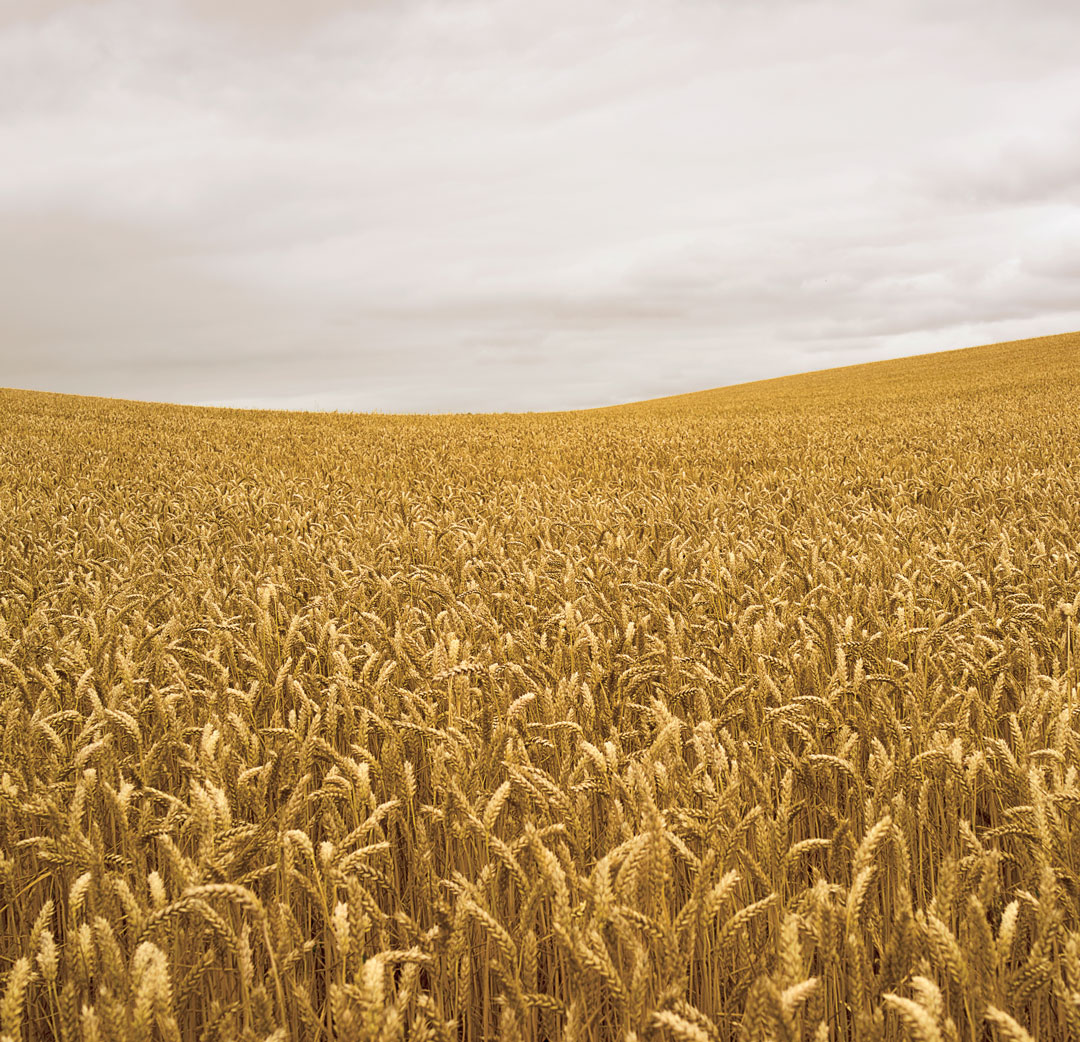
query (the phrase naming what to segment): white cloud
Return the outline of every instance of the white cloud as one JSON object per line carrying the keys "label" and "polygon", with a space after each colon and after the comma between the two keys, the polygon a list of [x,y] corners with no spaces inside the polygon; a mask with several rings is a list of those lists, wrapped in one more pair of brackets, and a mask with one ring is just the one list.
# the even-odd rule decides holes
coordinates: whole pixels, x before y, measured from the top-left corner
{"label": "white cloud", "polygon": [[448,4],[191,0],[150,5],[123,0],[41,4],[5,7],[0,54],[10,85],[0,102],[0,232],[0,276],[19,286],[18,304],[0,316],[0,358],[8,383],[140,396],[389,409],[510,409],[598,404],[857,360],[1080,326],[1068,285],[1079,261],[1080,77],[1069,49],[1080,19],[1066,3],[770,2],[465,0]]}

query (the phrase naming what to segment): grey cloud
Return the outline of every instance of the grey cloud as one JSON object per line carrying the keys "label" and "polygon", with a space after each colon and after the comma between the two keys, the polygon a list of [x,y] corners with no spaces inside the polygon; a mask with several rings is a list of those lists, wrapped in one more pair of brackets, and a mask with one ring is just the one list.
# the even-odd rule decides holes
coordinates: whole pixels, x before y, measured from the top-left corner
{"label": "grey cloud", "polygon": [[997,141],[992,140],[968,150],[967,154],[937,161],[917,176],[925,193],[950,203],[974,208],[1029,205],[1044,205],[1066,201],[1080,206],[1080,117],[1075,117],[1049,135],[1030,134]]}
{"label": "grey cloud", "polygon": [[49,18],[60,12],[107,2],[107,0],[6,0],[3,6],[0,6],[0,29],[11,26],[38,22]]}
{"label": "grey cloud", "polygon": [[[338,16],[386,7],[392,0],[243,0],[180,0],[179,8],[197,18],[223,27],[240,28],[266,33],[302,30]],[[40,23],[63,13],[106,6],[110,0],[6,0],[0,11],[0,26],[24,23]],[[394,4],[410,0],[393,0]],[[145,17],[148,8],[142,7]]]}
{"label": "grey cloud", "polygon": [[293,30],[317,24],[327,19],[366,7],[384,6],[385,1],[361,3],[356,0],[305,0],[301,3],[291,0],[184,0],[184,7],[198,18],[221,23],[230,23],[263,31],[276,31]]}
{"label": "grey cloud", "polygon": [[1061,235],[1039,245],[1020,260],[1021,266],[1035,278],[1067,283],[1061,291],[1075,295],[1076,280],[1080,278],[1080,210],[1076,210],[1069,221],[1063,221],[1064,230]]}
{"label": "grey cloud", "polygon": [[[281,349],[281,330],[290,324],[290,310],[261,295],[207,275],[187,252],[160,234],[114,222],[65,212],[0,215],[0,281],[5,291],[5,304],[0,316],[0,338],[4,376],[39,383],[50,377],[64,381],[66,389],[77,390],[81,380],[97,394],[109,391],[100,374],[149,389],[159,370],[181,367],[206,368],[224,352],[242,365]],[[295,349],[289,344],[288,357],[295,357]]]}

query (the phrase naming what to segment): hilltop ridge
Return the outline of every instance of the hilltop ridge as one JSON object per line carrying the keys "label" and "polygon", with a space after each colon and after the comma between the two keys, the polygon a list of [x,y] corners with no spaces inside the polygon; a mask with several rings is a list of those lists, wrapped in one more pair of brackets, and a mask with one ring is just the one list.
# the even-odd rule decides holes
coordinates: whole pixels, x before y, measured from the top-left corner
{"label": "hilltop ridge", "polygon": [[246,409],[65,394],[57,392],[0,387],[0,403],[15,396],[30,396],[44,403],[66,399],[90,402],[256,414],[378,416],[468,416],[582,414],[614,412],[652,407],[668,409],[712,407],[752,402],[791,403],[809,394],[844,399],[876,395],[897,396],[924,391],[928,385],[961,393],[1007,387],[1019,390],[1076,370],[1080,379],[1080,331],[833,367],[595,408],[544,413],[473,413],[405,414],[320,412],[315,410]]}
{"label": "hilltop ridge", "polygon": [[789,400],[808,393],[849,397],[853,394],[893,396],[935,388],[941,391],[990,390],[1004,388],[1023,389],[1074,371],[1080,381],[1080,330],[1041,337],[1020,339],[828,368],[627,403],[607,408],[624,409],[640,406],[695,406],[720,404],[728,400],[777,398]]}

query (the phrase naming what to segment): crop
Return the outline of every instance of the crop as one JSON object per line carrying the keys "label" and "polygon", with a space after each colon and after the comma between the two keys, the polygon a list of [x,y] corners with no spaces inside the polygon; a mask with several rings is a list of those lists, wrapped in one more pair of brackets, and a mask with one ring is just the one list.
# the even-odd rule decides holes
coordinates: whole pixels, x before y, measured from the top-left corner
{"label": "crop", "polygon": [[1080,334],[814,374],[608,410],[568,414],[415,417],[224,411],[1,391],[0,407],[0,1037],[15,1040],[283,1039],[856,1040],[970,1041],[1080,1038],[1080,736],[1077,729],[1080,575]]}

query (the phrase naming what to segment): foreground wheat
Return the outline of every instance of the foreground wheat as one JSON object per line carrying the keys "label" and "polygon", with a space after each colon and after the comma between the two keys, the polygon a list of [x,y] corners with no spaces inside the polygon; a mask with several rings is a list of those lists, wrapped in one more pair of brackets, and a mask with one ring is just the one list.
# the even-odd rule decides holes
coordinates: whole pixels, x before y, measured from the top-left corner
{"label": "foreground wheat", "polygon": [[244,414],[0,392],[0,1029],[3,1039],[164,1039],[967,1040],[1080,1038],[1080,750],[1076,718],[1080,589],[1080,335],[816,375],[602,412],[569,415],[417,418]]}

